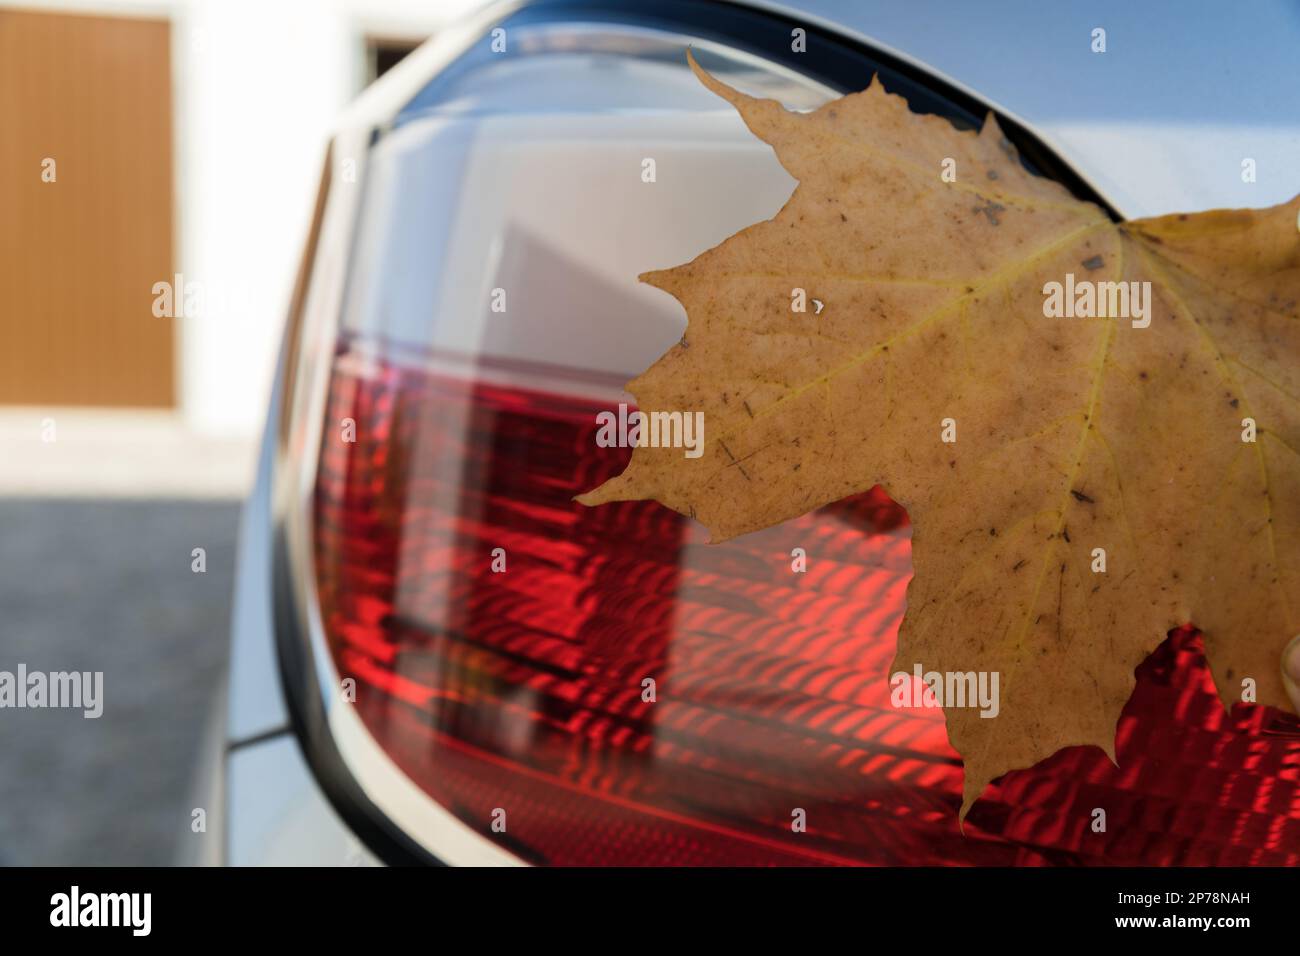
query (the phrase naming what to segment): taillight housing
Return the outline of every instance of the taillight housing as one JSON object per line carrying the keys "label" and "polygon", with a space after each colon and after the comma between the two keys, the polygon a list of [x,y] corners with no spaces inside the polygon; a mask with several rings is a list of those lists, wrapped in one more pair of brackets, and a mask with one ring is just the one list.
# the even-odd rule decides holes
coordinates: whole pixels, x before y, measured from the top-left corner
{"label": "taillight housing", "polygon": [[[680,336],[685,318],[672,300],[634,283],[637,271],[679,263],[777,208],[794,183],[684,71],[684,44],[737,84],[805,106],[829,97],[837,84],[791,69],[774,41],[768,58],[731,22],[733,41],[597,16],[591,23],[531,16],[505,24],[517,53],[493,58],[485,21],[404,67],[414,95],[375,94],[382,119],[335,143],[331,161],[362,163],[359,182],[333,185],[296,345],[281,466],[283,657],[310,757],[343,811],[355,800],[404,848],[452,862],[522,862],[570,865],[1079,864],[1294,864],[1300,861],[1300,742],[1295,719],[1250,706],[1223,712],[1192,631],[1176,632],[1139,670],[1137,688],[1118,726],[1117,769],[1099,751],[1073,748],[992,786],[959,829],[961,762],[947,745],[942,710],[892,707],[887,678],[910,573],[908,519],[878,488],[763,532],[713,546],[695,523],[651,501],[583,508],[572,497],[623,469],[630,451],[596,443],[596,414],[630,400],[619,387]],[[913,101],[967,122],[971,113],[935,85],[874,65],[919,90]],[[1092,827],[1095,807],[1107,810],[1104,833]]]}

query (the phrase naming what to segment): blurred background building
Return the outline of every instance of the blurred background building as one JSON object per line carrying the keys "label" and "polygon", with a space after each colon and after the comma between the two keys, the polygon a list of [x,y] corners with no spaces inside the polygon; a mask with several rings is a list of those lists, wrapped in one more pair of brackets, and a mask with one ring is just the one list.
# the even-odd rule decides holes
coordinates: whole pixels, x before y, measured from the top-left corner
{"label": "blurred background building", "polygon": [[[0,355],[0,406],[173,409],[186,425],[204,434],[247,439],[260,426],[281,320],[315,194],[330,122],[361,88],[446,22],[476,4],[464,0],[31,0],[21,4],[0,3],[0,198],[5,308],[0,315],[6,348]],[[172,321],[155,316],[155,282],[174,282],[183,275]]]}
{"label": "blurred background building", "polygon": [[[424,39],[477,3],[452,0],[32,0],[0,4],[0,622],[0,668],[103,670],[106,704],[99,721],[56,711],[0,711],[0,863],[165,863],[184,848],[191,820],[190,776],[210,703],[224,676],[232,565],[240,498],[249,487],[284,315],[319,181],[330,123],[360,90]],[[195,548],[203,548],[205,571],[193,570]]]}

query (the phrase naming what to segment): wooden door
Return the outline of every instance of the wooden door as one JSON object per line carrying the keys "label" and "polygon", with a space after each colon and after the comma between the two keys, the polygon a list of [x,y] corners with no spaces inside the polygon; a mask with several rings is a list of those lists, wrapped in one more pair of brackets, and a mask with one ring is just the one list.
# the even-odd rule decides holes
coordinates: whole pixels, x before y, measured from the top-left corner
{"label": "wooden door", "polygon": [[165,20],[93,17],[0,10],[0,404],[123,406],[171,406],[175,400],[174,320],[153,315],[154,283],[173,280],[173,213],[170,27]]}

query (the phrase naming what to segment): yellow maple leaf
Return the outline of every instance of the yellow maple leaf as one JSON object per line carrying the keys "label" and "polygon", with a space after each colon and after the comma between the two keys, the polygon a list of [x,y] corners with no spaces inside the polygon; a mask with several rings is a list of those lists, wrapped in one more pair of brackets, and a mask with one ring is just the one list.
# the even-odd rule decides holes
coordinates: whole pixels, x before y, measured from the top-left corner
{"label": "yellow maple leaf", "polygon": [[879,484],[912,516],[914,573],[893,670],[999,674],[1000,706],[991,720],[972,707],[945,707],[949,738],[966,763],[962,818],[990,780],[1072,745],[1097,745],[1114,759],[1115,723],[1134,686],[1134,669],[1177,625],[1201,627],[1219,695],[1228,706],[1252,686],[1258,703],[1289,708],[1277,664],[1283,646],[1300,626],[1300,198],[1270,209],[1205,212],[1114,224],[1099,208],[1026,171],[990,115],[980,133],[958,131],[942,118],[916,115],[878,83],[804,114],[736,92],[690,62],[693,69],[768,144],[799,185],[781,210],[683,265],[641,277],[681,301],[690,319],[684,339],[627,386],[642,410],[701,411],[705,425],[703,453],[694,459],[671,447],[637,447],[626,471],[578,499],[587,504],[649,497],[703,522],[717,541],[763,528]]}

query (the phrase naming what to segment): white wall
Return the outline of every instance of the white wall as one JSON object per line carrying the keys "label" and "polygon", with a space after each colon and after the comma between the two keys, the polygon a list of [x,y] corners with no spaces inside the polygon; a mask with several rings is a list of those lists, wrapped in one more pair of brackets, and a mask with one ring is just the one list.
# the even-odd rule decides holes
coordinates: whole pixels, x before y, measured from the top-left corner
{"label": "white wall", "polygon": [[266,395],[280,329],[310,211],[330,120],[356,89],[358,45],[344,18],[325,4],[297,1],[220,0],[192,3],[175,18],[173,46],[177,128],[178,264],[186,282],[202,282],[207,313],[181,319],[179,343],[181,405],[188,420],[199,430],[212,433],[245,432],[256,426],[266,407]]}
{"label": "white wall", "polygon": [[266,413],[269,384],[286,309],[308,225],[331,122],[365,83],[365,36],[416,37],[431,34],[481,0],[24,0],[0,5],[98,15],[162,16],[172,19],[172,35],[177,267],[188,283],[202,283],[206,313],[177,319],[179,400],[184,421],[197,433],[248,438],[259,431]]}

